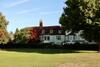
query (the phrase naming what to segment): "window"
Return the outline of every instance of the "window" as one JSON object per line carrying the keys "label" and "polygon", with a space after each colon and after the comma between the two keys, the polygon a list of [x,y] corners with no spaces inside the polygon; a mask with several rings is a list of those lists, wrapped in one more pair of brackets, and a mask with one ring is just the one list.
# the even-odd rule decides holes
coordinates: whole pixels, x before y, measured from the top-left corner
{"label": "window", "polygon": [[47,36],[47,40],[50,40],[50,38],[51,37]]}
{"label": "window", "polygon": [[45,30],[42,30],[42,34],[45,34]]}
{"label": "window", "polygon": [[69,35],[67,35],[66,38],[67,41],[69,41]]}
{"label": "window", "polygon": [[58,40],[61,40],[61,36],[56,36],[57,41]]}
{"label": "window", "polygon": [[73,41],[73,35],[70,35],[69,38],[70,41]]}
{"label": "window", "polygon": [[51,28],[50,33],[53,33],[53,30]]}
{"label": "window", "polygon": [[44,36],[44,40],[46,40],[46,36]]}
{"label": "window", "polygon": [[50,37],[48,36],[44,36],[44,40],[50,40]]}
{"label": "window", "polygon": [[62,30],[58,30],[58,33],[61,34],[62,32]]}
{"label": "window", "polygon": [[50,30],[49,29],[45,29],[45,34],[50,34]]}
{"label": "window", "polygon": [[74,41],[76,37],[74,36],[76,35],[73,35],[73,39]]}

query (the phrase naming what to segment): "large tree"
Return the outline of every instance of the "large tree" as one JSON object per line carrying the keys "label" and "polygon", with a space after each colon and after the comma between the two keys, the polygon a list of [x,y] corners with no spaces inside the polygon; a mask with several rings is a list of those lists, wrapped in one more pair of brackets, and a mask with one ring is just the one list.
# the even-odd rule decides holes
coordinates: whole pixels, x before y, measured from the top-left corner
{"label": "large tree", "polygon": [[68,0],[65,2],[66,6],[64,9],[64,11],[61,17],[60,16],[60,21],[59,21],[62,26],[65,26],[66,30],[71,31],[74,33],[79,31],[82,30],[83,30],[82,34],[82,38],[83,37],[87,40],[89,40],[97,42],[99,46],[99,52],[100,50],[100,0]]}
{"label": "large tree", "polygon": [[0,14],[0,44],[7,44],[9,41],[9,36],[7,30],[8,21],[7,21],[5,17],[1,12]]}
{"label": "large tree", "polygon": [[16,29],[16,31],[14,35],[16,43],[26,44],[30,43],[34,43],[38,41],[39,41],[39,37],[37,31],[33,28],[25,28],[20,30]]}
{"label": "large tree", "polygon": [[16,31],[14,35],[15,41],[18,45],[18,43],[23,44],[29,43],[28,42],[28,40],[30,35],[28,31],[24,30],[20,30],[16,29]]}

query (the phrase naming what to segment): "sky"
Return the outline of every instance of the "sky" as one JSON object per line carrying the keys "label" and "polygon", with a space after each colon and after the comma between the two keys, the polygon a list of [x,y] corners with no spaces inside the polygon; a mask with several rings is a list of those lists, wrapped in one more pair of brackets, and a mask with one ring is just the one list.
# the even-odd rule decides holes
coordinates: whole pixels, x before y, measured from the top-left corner
{"label": "sky", "polygon": [[0,0],[0,12],[4,13],[2,14],[6,16],[6,18],[9,22],[8,27],[7,25],[7,29],[9,32],[13,31],[13,33],[16,29],[16,28],[20,29],[26,27],[39,26],[39,21],[41,20],[43,21],[43,25],[45,26],[60,25],[59,23],[59,19],[62,13],[63,13],[63,9],[65,0]]}

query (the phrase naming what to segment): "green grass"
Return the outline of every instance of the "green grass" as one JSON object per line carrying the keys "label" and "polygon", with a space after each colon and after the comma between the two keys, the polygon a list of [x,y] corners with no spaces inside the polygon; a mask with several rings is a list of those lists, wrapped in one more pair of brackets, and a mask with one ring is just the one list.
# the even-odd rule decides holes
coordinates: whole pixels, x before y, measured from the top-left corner
{"label": "green grass", "polygon": [[95,51],[81,51],[83,50],[79,51],[67,50],[52,49],[54,50],[46,49],[13,49],[11,50],[0,50],[0,67],[100,67],[100,54]]}

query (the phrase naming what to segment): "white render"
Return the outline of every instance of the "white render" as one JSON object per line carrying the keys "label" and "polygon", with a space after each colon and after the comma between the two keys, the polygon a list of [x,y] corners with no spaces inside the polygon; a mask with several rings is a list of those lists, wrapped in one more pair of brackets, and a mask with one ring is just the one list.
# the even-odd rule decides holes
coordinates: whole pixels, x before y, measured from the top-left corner
{"label": "white render", "polygon": [[66,31],[66,35],[65,42],[71,44],[76,44],[74,43],[79,42],[81,44],[87,43],[88,44],[95,44],[97,43],[93,41],[91,42],[90,42],[81,37],[82,30],[80,31],[77,33],[76,33],[73,35],[67,34],[70,32],[67,33]]}
{"label": "white render", "polygon": [[[44,43],[52,43],[57,45],[61,45],[63,41],[64,43],[65,39],[65,35],[41,35],[40,38],[43,44]],[[50,39],[49,40],[44,38],[46,37],[50,37]],[[57,38],[61,37],[60,38],[60,39]]]}
{"label": "white render", "polygon": [[[77,33],[74,35],[67,35],[69,34],[65,35],[41,35],[40,37],[40,41],[41,39],[42,43],[52,43],[58,45],[60,45],[65,42],[71,44],[73,44],[77,41],[83,41],[83,42],[87,41],[80,36],[80,32],[78,33]],[[60,41],[59,39],[58,41],[57,37],[61,37]],[[45,37],[49,37],[49,41],[47,38],[45,40]]]}
{"label": "white render", "polygon": [[66,36],[65,41],[67,42],[71,42],[69,43],[73,42],[74,42],[74,43],[78,41],[79,42],[83,42],[81,41],[85,42],[86,40],[81,37],[80,35],[82,32],[83,31],[78,31],[80,32],[73,34],[75,35],[69,34],[67,33],[71,33],[66,31]]}
{"label": "white render", "polygon": [[[90,44],[88,43],[95,44],[95,42],[91,43],[93,42],[89,42],[82,38],[80,35],[82,32],[81,30],[80,32],[73,34],[75,35],[71,34],[70,33],[70,32],[65,31],[65,35],[45,35],[47,34],[40,35],[40,39],[42,43],[49,43],[58,45],[67,44],[74,44],[78,42],[81,44],[87,43]],[[50,30],[51,33],[54,31]],[[60,39],[57,38],[61,37],[60,38]]]}

